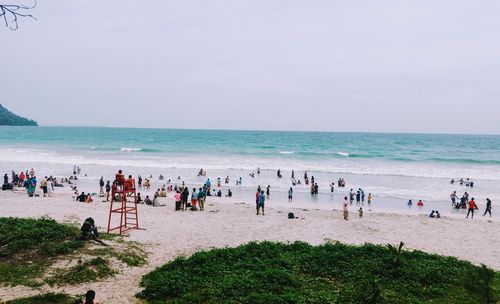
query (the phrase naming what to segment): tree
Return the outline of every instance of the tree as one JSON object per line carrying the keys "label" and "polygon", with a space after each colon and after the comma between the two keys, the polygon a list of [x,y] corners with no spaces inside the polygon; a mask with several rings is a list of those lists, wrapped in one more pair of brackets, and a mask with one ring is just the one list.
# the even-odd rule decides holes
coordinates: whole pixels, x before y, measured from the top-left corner
{"label": "tree", "polygon": [[33,0],[33,5],[29,6],[30,5],[18,4],[0,4],[0,18],[4,18],[5,26],[13,30],[18,30],[18,18],[23,17],[33,18],[31,19],[38,20],[32,15],[26,12],[35,8],[36,4],[36,0]]}

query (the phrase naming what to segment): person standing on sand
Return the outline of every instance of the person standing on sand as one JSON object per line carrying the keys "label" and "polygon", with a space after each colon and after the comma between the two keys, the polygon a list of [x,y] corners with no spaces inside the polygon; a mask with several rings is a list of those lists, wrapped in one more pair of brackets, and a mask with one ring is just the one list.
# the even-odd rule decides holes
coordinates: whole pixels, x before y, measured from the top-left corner
{"label": "person standing on sand", "polygon": [[290,187],[288,193],[288,202],[292,202],[293,198],[293,191],[292,187]]}
{"label": "person standing on sand", "polygon": [[181,202],[182,204],[181,194],[179,190],[178,189],[174,195],[175,207],[175,211],[180,211],[181,209]]}
{"label": "person standing on sand", "polygon": [[370,192],[368,195],[367,201],[369,205],[370,205],[373,198],[372,194]]}
{"label": "person standing on sand", "polygon": [[107,181],[105,188],[106,194],[106,201],[109,201],[109,199],[111,188],[110,181]]}
{"label": "person standing on sand", "polygon": [[198,197],[198,202],[200,209],[200,211],[204,211],[204,205],[206,197],[206,193],[204,192],[203,188],[199,188]]}
{"label": "person standing on sand", "polygon": [[191,210],[196,210],[196,206],[198,197],[198,193],[196,192],[196,188],[193,188],[193,190],[191,196]]}
{"label": "person standing on sand", "polygon": [[264,205],[266,197],[263,190],[262,190],[260,194],[258,195],[257,204],[257,215],[259,215],[259,212],[261,208],[262,210],[262,215],[264,215]]}
{"label": "person standing on sand", "polygon": [[182,208],[183,210],[187,210],[188,204],[189,195],[189,191],[187,187],[185,187],[181,194],[182,200]]}
{"label": "person standing on sand", "polygon": [[476,208],[476,206],[474,198],[472,198],[468,203],[468,210],[466,218],[470,217],[469,216],[470,213],[471,215],[471,219],[473,219],[474,211]]}
{"label": "person standing on sand", "polygon": [[41,188],[43,192],[43,196],[46,197],[48,190],[47,184],[47,180],[46,178],[48,177],[46,177],[42,179],[40,183],[40,188]]}
{"label": "person standing on sand", "polygon": [[99,181],[100,191],[100,196],[104,196],[105,192],[104,194],[104,188],[105,184],[102,175]]}
{"label": "person standing on sand", "polygon": [[344,196],[343,207],[343,214],[344,220],[348,220],[348,200],[347,195],[345,198]]}
{"label": "person standing on sand", "polygon": [[486,200],[486,207],[485,211],[483,215],[484,217],[488,212],[491,218],[491,201],[488,197]]}
{"label": "person standing on sand", "polygon": [[354,195],[353,189],[350,189],[349,196],[349,201],[352,206],[352,202],[353,204],[355,193]]}

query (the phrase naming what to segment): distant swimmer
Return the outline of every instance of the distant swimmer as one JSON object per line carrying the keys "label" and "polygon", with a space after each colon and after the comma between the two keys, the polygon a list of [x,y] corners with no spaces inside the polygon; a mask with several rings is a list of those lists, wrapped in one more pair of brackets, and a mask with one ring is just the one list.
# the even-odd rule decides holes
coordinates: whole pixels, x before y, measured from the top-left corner
{"label": "distant swimmer", "polygon": [[412,200],[410,199],[407,204],[408,206],[412,206]]}
{"label": "distant swimmer", "polygon": [[424,205],[425,204],[421,201],[423,200],[419,200],[417,204],[418,207],[423,207]]}

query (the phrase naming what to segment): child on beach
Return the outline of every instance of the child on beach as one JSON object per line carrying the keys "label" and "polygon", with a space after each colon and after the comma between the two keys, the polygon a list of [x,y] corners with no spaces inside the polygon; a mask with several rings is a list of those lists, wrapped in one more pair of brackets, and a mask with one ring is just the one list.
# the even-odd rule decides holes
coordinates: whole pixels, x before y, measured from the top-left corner
{"label": "child on beach", "polygon": [[292,202],[293,198],[293,191],[292,187],[290,187],[288,193],[288,202]]}
{"label": "child on beach", "polygon": [[372,194],[370,192],[367,199],[368,204],[371,204],[371,202],[373,198]]}
{"label": "child on beach", "polygon": [[363,210],[361,206],[358,211],[359,217],[360,218],[364,217],[363,216]]}

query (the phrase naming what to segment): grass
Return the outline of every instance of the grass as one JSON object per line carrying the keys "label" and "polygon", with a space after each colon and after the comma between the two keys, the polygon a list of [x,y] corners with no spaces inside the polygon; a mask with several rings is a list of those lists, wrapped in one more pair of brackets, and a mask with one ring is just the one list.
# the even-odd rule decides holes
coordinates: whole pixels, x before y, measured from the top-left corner
{"label": "grass", "polygon": [[[101,237],[112,245],[105,247],[80,240],[80,230],[78,224],[72,223],[59,223],[49,218],[0,218],[0,285],[7,286],[25,285],[29,287],[38,287],[45,284],[54,285],[68,285],[94,281],[112,276],[116,273],[109,261],[114,260],[131,267],[141,266],[147,263],[147,253],[143,251],[138,242],[125,241],[122,237],[103,233]],[[58,264],[74,265],[75,260],[79,263],[72,267],[55,268],[56,262],[64,262]]]}
{"label": "grass", "polygon": [[313,246],[300,242],[286,244],[266,242],[258,243],[254,242],[234,248],[216,249],[196,253],[189,258],[180,257],[144,276],[140,284],[143,289],[137,296],[149,303],[352,303],[487,303],[487,293],[491,297],[489,303],[496,303],[500,284],[500,274],[486,267],[479,267],[452,257],[433,255],[418,251],[406,251],[396,247],[374,245],[352,246],[339,243],[330,243],[320,246]]}
{"label": "grass", "polygon": [[71,285],[78,284],[86,282],[92,282],[97,281],[100,279],[107,278],[113,276],[115,273],[108,260],[98,257],[85,262],[79,260],[77,265],[67,269],[57,271],[55,275],[45,280],[50,286],[57,285],[59,286],[64,285]]}
{"label": "grass", "polygon": [[77,227],[60,224],[53,220],[48,218],[31,219],[19,218],[0,218],[0,284],[5,285],[24,285],[33,287],[44,284],[38,278],[43,275],[46,270],[52,263],[52,259],[59,256],[70,254],[81,248],[86,244],[82,241],[78,240],[79,230]]}
{"label": "grass", "polygon": [[48,294],[40,295],[18,299],[6,302],[6,304],[74,304],[77,299],[69,295],[60,293],[50,293]]}

